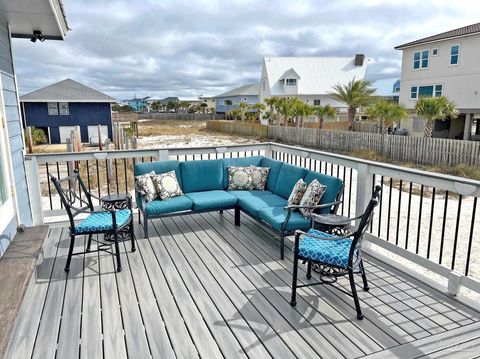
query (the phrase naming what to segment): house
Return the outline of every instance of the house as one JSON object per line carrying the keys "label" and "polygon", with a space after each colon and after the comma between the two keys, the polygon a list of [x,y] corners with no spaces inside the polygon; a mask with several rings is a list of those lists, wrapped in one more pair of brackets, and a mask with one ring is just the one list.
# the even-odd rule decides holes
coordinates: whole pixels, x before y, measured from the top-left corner
{"label": "house", "polygon": [[76,126],[80,127],[81,142],[89,142],[90,138],[98,135],[98,125],[102,125],[102,133],[112,139],[112,128],[111,105],[116,99],[71,79],[67,79],[23,95],[20,98],[25,126],[43,129],[51,144],[65,143],[71,132]]}
{"label": "house", "polygon": [[329,104],[341,111],[346,111],[346,105],[335,100],[329,96],[333,86],[339,83],[345,84],[355,78],[356,80],[363,79],[365,75],[366,67],[367,62],[364,55],[358,54],[353,57],[265,57],[263,61],[260,85],[259,98],[261,102],[273,96],[278,97],[288,97],[295,96],[311,105],[324,105]]}
{"label": "house", "polygon": [[[259,102],[259,90],[260,86],[259,83],[255,83],[251,84],[248,84],[228,91],[213,97],[215,99],[215,103],[216,113],[224,113],[233,109],[236,109],[241,102],[253,105]],[[231,101],[232,105],[228,105],[227,101]]]}
{"label": "house", "polygon": [[[413,111],[418,98],[424,96],[446,96],[455,103],[460,112],[460,116],[456,120],[436,121],[434,128],[434,137],[473,139],[480,138],[480,68],[479,64],[480,46],[480,23],[467,26],[399,45],[395,49],[402,50],[401,87],[399,101],[409,109]],[[424,120],[413,117],[400,124],[413,136],[423,136]]]}
{"label": "house", "polygon": [[132,99],[128,99],[121,101],[123,102],[132,108],[134,112],[144,112],[148,110],[148,105],[149,105],[148,101],[151,97],[137,98],[136,96]]}
{"label": "house", "polygon": [[206,96],[202,95],[198,97],[200,101],[207,104],[206,110],[210,112],[215,112],[216,108],[216,102],[214,97],[212,96]]}
{"label": "house", "polygon": [[68,28],[61,0],[38,0],[25,2],[11,1],[0,1],[0,115],[2,123],[0,127],[0,254],[1,257],[17,232],[17,227],[21,225],[29,226],[33,225],[24,161],[25,149],[17,90],[18,86],[16,81],[11,48],[13,38],[26,38],[36,43],[31,46],[40,46],[44,40],[63,40]]}
{"label": "house", "polygon": [[372,83],[372,87],[376,89],[375,96],[398,103],[399,99],[400,89],[400,78],[387,78],[385,79],[380,79]]}

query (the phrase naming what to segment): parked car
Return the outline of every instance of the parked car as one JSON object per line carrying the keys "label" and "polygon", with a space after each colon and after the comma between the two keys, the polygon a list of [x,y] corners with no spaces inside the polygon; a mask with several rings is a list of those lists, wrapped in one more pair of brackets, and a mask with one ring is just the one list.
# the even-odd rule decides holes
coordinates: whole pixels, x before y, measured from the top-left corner
{"label": "parked car", "polygon": [[[99,138],[98,136],[94,136],[90,138],[90,146],[99,146]],[[102,140],[102,144],[106,144],[108,140],[108,136],[104,135],[101,135]]]}
{"label": "parked car", "polygon": [[398,128],[398,130],[397,128],[393,134],[395,135],[406,136],[408,135],[408,134],[407,130],[403,128]]}

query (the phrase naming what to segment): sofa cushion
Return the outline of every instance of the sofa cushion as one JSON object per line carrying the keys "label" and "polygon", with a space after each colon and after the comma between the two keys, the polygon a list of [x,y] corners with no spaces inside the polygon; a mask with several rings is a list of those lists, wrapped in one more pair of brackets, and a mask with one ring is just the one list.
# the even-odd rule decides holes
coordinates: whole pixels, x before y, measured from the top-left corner
{"label": "sofa cushion", "polygon": [[179,165],[179,161],[175,160],[165,160],[163,161],[136,163],[134,167],[134,176],[142,175],[153,171],[157,174],[165,173],[174,170],[178,181],[181,185],[181,177]]}
{"label": "sofa cushion", "polygon": [[[271,225],[275,230],[280,230],[288,212],[282,207],[269,207],[258,210],[258,217]],[[302,216],[300,212],[296,211],[292,213],[288,223],[285,229],[288,231],[293,231],[297,229],[305,230],[311,227],[311,221]]]}
{"label": "sofa cushion", "polygon": [[[305,177],[305,181],[308,185],[314,180],[312,179],[317,179],[321,184],[327,187],[327,188],[320,201],[320,204],[330,203],[336,201],[338,194],[342,187],[343,181],[336,177],[330,176],[313,171],[309,171]],[[326,208],[319,211],[319,212],[324,214],[330,212],[330,208]]]}
{"label": "sofa cushion", "polygon": [[237,204],[238,198],[232,195],[228,192],[221,190],[210,190],[212,191],[195,192],[187,193],[186,195],[193,203],[193,210],[198,211],[214,209],[231,208]]}
{"label": "sofa cushion", "polygon": [[275,194],[267,195],[253,196],[249,198],[240,198],[238,202],[239,206],[243,209],[249,213],[254,216],[258,216],[258,210],[268,207],[278,207],[282,206],[283,207],[287,205],[287,200]]}
{"label": "sofa cushion", "polygon": [[270,169],[269,175],[268,177],[266,189],[273,192],[277,181],[278,175],[282,166],[283,166],[283,162],[265,157],[265,158],[262,159],[261,164],[262,167],[269,167]]}
{"label": "sofa cushion", "polygon": [[196,161],[188,161],[180,163],[181,181],[181,186],[184,193],[214,190],[223,190],[223,167],[222,160],[198,160]]}
{"label": "sofa cushion", "polygon": [[233,190],[227,192],[233,195],[239,199],[248,199],[254,197],[259,197],[267,195],[272,195],[273,193],[267,190],[263,191],[259,190],[246,191],[248,190]]}
{"label": "sofa cushion", "polygon": [[252,165],[255,166],[259,166],[263,158],[263,156],[250,156],[252,157],[236,158],[225,158],[221,161],[223,161],[223,187],[226,189],[228,186],[228,176],[227,169],[229,166],[240,167],[247,167]]}
{"label": "sofa cushion", "polygon": [[187,197],[184,194],[183,196],[179,196],[164,200],[155,200],[150,202],[146,204],[146,213],[150,216],[164,214],[181,211],[192,210],[193,202]]}
{"label": "sofa cushion", "polygon": [[293,188],[299,179],[305,177],[308,171],[306,169],[288,164],[284,163],[279,172],[275,187],[274,193],[279,195],[282,197],[287,199],[291,193]]}

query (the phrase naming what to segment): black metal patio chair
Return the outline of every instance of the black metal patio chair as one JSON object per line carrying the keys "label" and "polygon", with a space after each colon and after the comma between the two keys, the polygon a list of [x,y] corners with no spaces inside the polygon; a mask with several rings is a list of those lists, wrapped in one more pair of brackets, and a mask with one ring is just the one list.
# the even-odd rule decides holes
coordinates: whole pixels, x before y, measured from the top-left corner
{"label": "black metal patio chair", "polygon": [[[60,197],[62,203],[68,215],[70,223],[70,242],[65,271],[68,272],[70,268],[71,259],[73,255],[84,254],[90,252],[91,244],[92,240],[98,242],[97,251],[104,251],[114,254],[110,250],[113,244],[115,247],[115,252],[117,263],[117,272],[122,270],[119,245],[119,231],[128,228],[131,241],[131,251],[135,252],[135,241],[133,223],[133,216],[131,200],[132,199],[128,198],[128,208],[120,210],[95,210],[91,198],[100,199],[89,192],[77,170],[73,170],[73,174],[62,179],[58,179],[50,175],[52,181]],[[75,238],[78,235],[88,235],[88,239],[86,251],[73,253]],[[109,243],[93,239],[93,234],[108,234],[113,241]],[[88,216],[76,224],[75,217],[80,214],[88,214]]]}
{"label": "black metal patio chair", "polygon": [[[345,292],[349,295],[353,296],[358,319],[363,319],[354,279],[354,274],[361,274],[363,281],[363,287],[365,291],[369,290],[367,279],[362,258],[362,242],[364,234],[368,227],[373,217],[375,207],[378,205],[378,200],[381,187],[377,185],[369,202],[365,211],[361,216],[351,219],[352,221],[359,220],[357,228],[344,235],[334,235],[319,231],[312,228],[306,233],[298,230],[295,235],[293,275],[291,305],[296,306],[296,294],[297,288],[323,284],[331,284],[335,283],[338,277],[348,275],[351,289],[351,293]],[[297,285],[298,263],[300,260],[307,264],[307,279],[311,279],[312,275],[312,266],[314,271],[318,272],[320,276],[320,281],[301,285]],[[312,220],[315,221],[315,215]]]}

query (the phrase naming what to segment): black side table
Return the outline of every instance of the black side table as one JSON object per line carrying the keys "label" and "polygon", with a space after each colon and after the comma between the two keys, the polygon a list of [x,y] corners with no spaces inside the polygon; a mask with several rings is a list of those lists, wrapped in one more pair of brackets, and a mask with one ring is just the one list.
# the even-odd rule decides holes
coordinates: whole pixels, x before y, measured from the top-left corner
{"label": "black side table", "polygon": [[[110,194],[100,198],[101,204],[103,210],[119,210],[128,209],[131,202],[131,194]],[[134,223],[130,223],[126,225],[117,233],[119,241],[130,240],[130,227]],[[104,237],[105,241],[113,241],[113,233],[106,233]]]}

